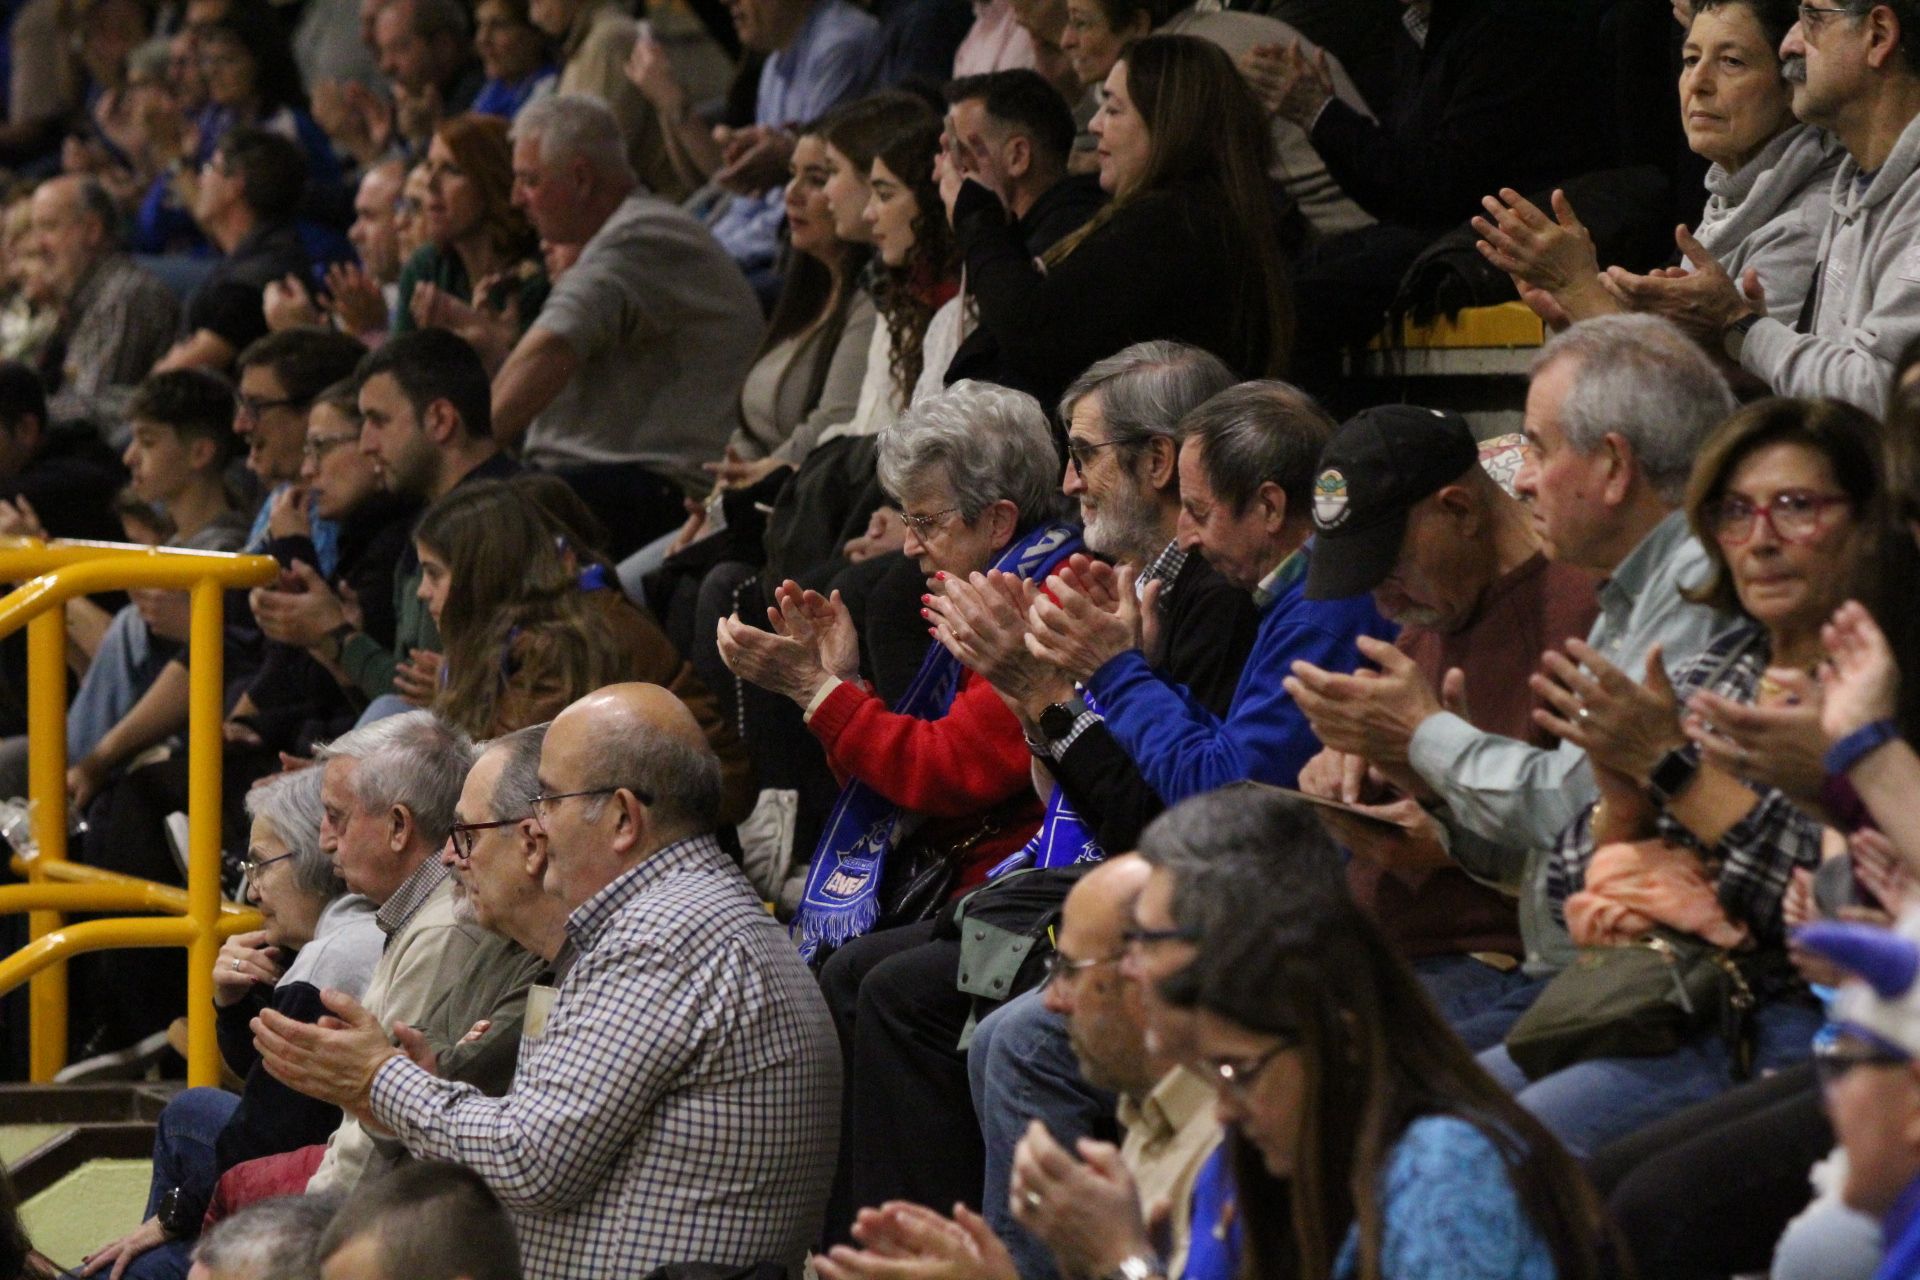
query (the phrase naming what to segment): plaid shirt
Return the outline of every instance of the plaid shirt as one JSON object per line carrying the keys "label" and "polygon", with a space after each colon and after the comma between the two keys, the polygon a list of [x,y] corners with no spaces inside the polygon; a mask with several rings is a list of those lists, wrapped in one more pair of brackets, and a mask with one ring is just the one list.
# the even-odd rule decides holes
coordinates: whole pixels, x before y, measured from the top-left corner
{"label": "plaid shirt", "polygon": [[580,955],[562,982],[542,1035],[522,1042],[513,1090],[499,1100],[429,1075],[403,1057],[384,1063],[372,1086],[372,1113],[419,1157],[454,1159],[478,1170],[514,1216],[529,1280],[590,1280],[640,1276],[669,1262],[797,1262],[816,1238],[833,1168],[839,1121],[840,1061],[835,1033],[819,989],[782,930],[711,836],[701,836],[662,849],[574,910],[566,928]]}
{"label": "plaid shirt", "polygon": [[[1663,809],[1657,814],[1658,835],[1701,852],[1715,881],[1720,902],[1731,920],[1748,924],[1761,944],[1781,947],[1785,940],[1781,908],[1793,869],[1819,867],[1823,823],[1796,806],[1782,791],[1746,781],[1759,801],[1709,849]],[[1705,689],[1742,704],[1755,702],[1761,677],[1771,660],[1767,633],[1754,622],[1744,621],[1717,635],[1707,648],[1671,676],[1681,706],[1695,693]],[[1563,833],[1547,879],[1554,912],[1564,921],[1564,900],[1584,885],[1587,868],[1595,852],[1590,807]],[[1685,749],[1697,762],[1700,748],[1691,744]]]}
{"label": "plaid shirt", "polygon": [[400,887],[380,906],[375,916],[378,927],[390,939],[400,931],[451,874],[451,870],[434,855],[424,860]]}
{"label": "plaid shirt", "polygon": [[98,263],[85,277],[66,308],[60,332],[64,341],[62,385],[49,404],[54,418],[91,417],[99,419],[103,427],[116,424],[135,385],[172,344],[179,325],[179,303],[162,282],[124,256],[114,254]]}

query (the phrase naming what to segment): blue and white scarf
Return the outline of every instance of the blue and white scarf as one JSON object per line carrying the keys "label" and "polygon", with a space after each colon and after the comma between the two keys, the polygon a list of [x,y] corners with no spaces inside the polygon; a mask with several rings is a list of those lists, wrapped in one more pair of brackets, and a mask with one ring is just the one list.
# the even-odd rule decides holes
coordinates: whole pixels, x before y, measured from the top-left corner
{"label": "blue and white scarf", "polygon": [[[990,870],[987,877],[990,881],[1012,871],[1030,868],[1051,869],[1100,860],[1107,856],[1093,830],[1088,827],[1057,782],[1048,799],[1040,826],[1028,843]],[[1082,689],[1080,693],[1089,710],[1097,713],[1099,709],[1090,692]]]}
{"label": "blue and white scarf", "polygon": [[[843,789],[816,850],[792,930],[803,958],[811,961],[822,945],[836,947],[870,930],[879,917],[879,894],[886,856],[901,837],[902,810],[856,778]],[[965,668],[941,644],[932,644],[917,674],[892,711],[925,720],[937,720],[949,712]],[[1040,582],[1082,545],[1078,528],[1060,522],[1042,525],[1004,552],[992,569]]]}

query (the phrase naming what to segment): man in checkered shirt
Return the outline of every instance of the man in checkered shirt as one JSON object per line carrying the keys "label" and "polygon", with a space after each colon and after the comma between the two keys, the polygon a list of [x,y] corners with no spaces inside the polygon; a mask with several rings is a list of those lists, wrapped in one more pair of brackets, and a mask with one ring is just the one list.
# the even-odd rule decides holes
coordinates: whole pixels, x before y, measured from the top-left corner
{"label": "man in checkered shirt", "polygon": [[591,1280],[640,1275],[669,1262],[796,1262],[816,1237],[835,1160],[841,1061],[825,1002],[788,939],[710,833],[720,791],[718,765],[690,713],[663,688],[628,683],[581,698],[555,719],[544,742],[534,815],[549,844],[545,888],[571,907],[566,931],[577,954],[544,1021],[530,1007],[513,1089],[500,1099],[433,1076],[389,1043],[376,1023],[344,994],[326,994],[345,1028],[323,1028],[268,1016],[254,1022],[257,1041],[274,1075],[396,1134],[415,1156],[459,1161],[477,1170],[514,1216],[529,1280]]}

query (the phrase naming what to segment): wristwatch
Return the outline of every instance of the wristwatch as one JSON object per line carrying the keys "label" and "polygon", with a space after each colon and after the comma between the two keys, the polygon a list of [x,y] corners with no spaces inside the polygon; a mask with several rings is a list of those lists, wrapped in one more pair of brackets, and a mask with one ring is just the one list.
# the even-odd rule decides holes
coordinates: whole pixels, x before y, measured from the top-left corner
{"label": "wristwatch", "polygon": [[1686,746],[1672,748],[1656,762],[1649,775],[1648,788],[1654,799],[1662,805],[1669,804],[1687,787],[1699,770],[1699,757]]}
{"label": "wristwatch", "polygon": [[331,647],[331,660],[338,662],[343,654],[345,641],[355,633],[356,629],[351,623],[344,622],[327,631],[326,637]]}
{"label": "wristwatch", "polygon": [[1036,721],[1048,741],[1057,743],[1070,735],[1076,722],[1087,709],[1084,699],[1076,695],[1065,701],[1050,704],[1042,710]]}
{"label": "wristwatch", "polygon": [[1763,317],[1757,313],[1746,315],[1735,321],[1725,330],[1722,341],[1724,350],[1729,359],[1737,364],[1740,360],[1747,334],[1756,323]]}
{"label": "wristwatch", "polygon": [[1129,1255],[1104,1275],[1099,1280],[1147,1280],[1165,1274],[1165,1264],[1156,1256],[1151,1253]]}
{"label": "wristwatch", "polygon": [[180,1239],[197,1233],[205,1211],[204,1207],[190,1203],[186,1189],[175,1184],[162,1194],[156,1208],[156,1217],[163,1230],[173,1239]]}

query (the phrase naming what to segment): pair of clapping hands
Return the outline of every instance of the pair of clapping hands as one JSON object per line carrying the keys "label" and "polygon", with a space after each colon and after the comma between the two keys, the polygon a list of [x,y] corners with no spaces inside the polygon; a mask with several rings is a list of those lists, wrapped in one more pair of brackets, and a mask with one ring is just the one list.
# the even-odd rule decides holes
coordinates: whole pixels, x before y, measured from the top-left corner
{"label": "pair of clapping hands", "polygon": [[[1017,1146],[1010,1188],[1010,1208],[1014,1219],[1052,1251],[1066,1274],[1096,1276],[1110,1273],[1126,1258],[1155,1252],[1133,1179],[1112,1144],[1082,1138],[1075,1153],[1060,1145],[1037,1119]],[[1005,1246],[981,1216],[958,1204],[951,1219],[923,1206],[897,1201],[860,1211],[851,1230],[860,1247],[838,1246],[812,1260],[824,1280],[1016,1280],[1017,1269]],[[1154,1222],[1165,1224],[1165,1205],[1156,1206]]]}

